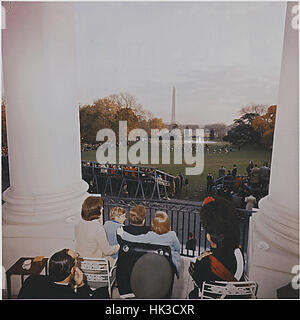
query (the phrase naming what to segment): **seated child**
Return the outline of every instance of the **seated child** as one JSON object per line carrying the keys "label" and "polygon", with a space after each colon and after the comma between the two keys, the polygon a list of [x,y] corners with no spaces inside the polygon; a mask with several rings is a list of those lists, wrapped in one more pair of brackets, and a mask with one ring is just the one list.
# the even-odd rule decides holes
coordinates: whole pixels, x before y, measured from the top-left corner
{"label": "seated child", "polygon": [[[110,220],[105,222],[103,227],[106,233],[107,239],[110,245],[116,245],[118,244],[116,232],[119,227],[124,225],[125,219],[126,221],[126,209],[119,207],[113,207],[110,212]],[[118,255],[118,252],[111,256],[115,259],[116,259]]]}
{"label": "seated child", "polygon": [[154,216],[151,223],[151,231],[145,234],[137,235],[133,235],[123,230],[123,228],[119,228],[117,231],[118,234],[123,240],[131,242],[147,243],[170,246],[171,250],[172,256],[172,261],[176,269],[177,276],[179,276],[180,272],[181,259],[180,254],[180,243],[175,232],[176,231],[171,231],[171,227],[169,218],[166,213],[161,211],[157,211]]}

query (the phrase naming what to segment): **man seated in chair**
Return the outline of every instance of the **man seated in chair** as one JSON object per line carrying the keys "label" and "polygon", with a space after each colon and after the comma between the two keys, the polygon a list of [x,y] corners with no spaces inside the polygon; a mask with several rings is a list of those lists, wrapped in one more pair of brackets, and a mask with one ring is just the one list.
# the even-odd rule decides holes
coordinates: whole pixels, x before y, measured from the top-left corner
{"label": "man seated in chair", "polygon": [[[171,227],[170,220],[167,214],[161,211],[157,211],[154,216],[151,222],[151,230],[147,234],[135,235],[135,236],[127,232],[121,227],[117,230],[118,238],[121,244],[123,240],[131,242],[156,245],[168,246],[170,248],[171,252],[172,267],[178,278],[180,274],[181,259],[180,254],[180,243],[175,232],[171,231]],[[172,293],[172,287],[171,287],[166,297],[166,298],[170,298]],[[128,274],[131,274],[131,270],[130,270]],[[131,267],[132,270],[134,262]],[[174,273],[172,275],[174,278]],[[122,243],[120,246],[122,247]],[[120,260],[117,261],[120,262]],[[173,284],[173,278],[172,281]]]}
{"label": "man seated in chair", "polygon": [[[130,277],[131,271],[136,259],[126,259],[124,253],[121,249],[118,254],[117,267],[116,272],[116,276],[118,287],[119,293],[121,298],[133,298],[134,296],[131,289],[130,284]],[[139,236],[137,235],[145,234],[151,230],[150,226],[145,226],[146,216],[146,208],[142,205],[136,205],[130,209],[129,214],[129,225],[124,226],[124,231],[134,236]],[[121,247],[123,243],[119,243]],[[120,242],[120,236],[118,240]]]}
{"label": "man seated in chair", "polygon": [[129,212],[129,225],[125,226],[124,229],[127,232],[133,235],[138,235],[145,234],[151,230],[150,226],[146,226],[145,224],[146,218],[146,208],[142,205],[137,205],[133,207],[132,207]]}
{"label": "man seated in chair", "polygon": [[212,250],[203,252],[197,259],[195,263],[190,263],[189,272],[193,279],[195,284],[195,288],[189,295],[190,299],[198,298],[204,281],[244,281],[244,261],[242,253],[239,247],[239,240],[240,238],[238,221],[234,213],[235,209],[229,201],[224,198],[216,198],[208,197],[204,199],[200,214],[200,219],[204,229],[207,233],[207,238]]}
{"label": "man seated in chair", "polygon": [[49,261],[49,275],[30,275],[25,281],[18,295],[18,299],[85,299],[90,298],[90,289],[84,280],[83,272],[77,267],[77,254],[73,251],[68,249],[64,249],[53,254]]}

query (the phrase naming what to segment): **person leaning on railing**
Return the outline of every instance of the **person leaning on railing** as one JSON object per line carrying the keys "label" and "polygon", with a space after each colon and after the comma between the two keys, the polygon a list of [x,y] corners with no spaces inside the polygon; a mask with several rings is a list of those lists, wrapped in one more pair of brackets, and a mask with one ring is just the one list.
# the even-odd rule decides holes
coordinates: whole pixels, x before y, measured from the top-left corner
{"label": "person leaning on railing", "polygon": [[189,272],[195,283],[195,287],[188,296],[191,298],[199,298],[199,289],[201,290],[204,281],[243,281],[244,273],[244,260],[242,252],[239,245],[240,238],[239,225],[238,220],[235,214],[235,209],[229,201],[222,197],[218,198],[208,197],[204,199],[200,214],[200,220],[207,234],[207,238],[212,250],[203,252],[197,259],[195,263],[190,263]]}

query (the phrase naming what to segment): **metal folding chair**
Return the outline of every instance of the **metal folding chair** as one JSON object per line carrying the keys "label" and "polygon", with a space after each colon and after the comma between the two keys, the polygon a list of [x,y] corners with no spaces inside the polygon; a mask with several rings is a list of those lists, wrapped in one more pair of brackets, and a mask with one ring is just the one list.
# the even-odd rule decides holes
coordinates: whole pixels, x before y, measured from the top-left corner
{"label": "metal folding chair", "polygon": [[214,281],[205,281],[202,285],[201,295],[200,298],[203,299],[256,299],[257,295],[256,297],[258,287],[257,283],[253,281],[234,282]]}
{"label": "metal folding chair", "polygon": [[88,285],[90,286],[91,290],[95,290],[102,287],[107,286],[108,288],[109,297],[111,298],[112,292],[112,288],[116,279],[116,262],[110,269],[108,260],[104,258],[89,258],[85,257],[80,259],[79,267],[86,276]]}

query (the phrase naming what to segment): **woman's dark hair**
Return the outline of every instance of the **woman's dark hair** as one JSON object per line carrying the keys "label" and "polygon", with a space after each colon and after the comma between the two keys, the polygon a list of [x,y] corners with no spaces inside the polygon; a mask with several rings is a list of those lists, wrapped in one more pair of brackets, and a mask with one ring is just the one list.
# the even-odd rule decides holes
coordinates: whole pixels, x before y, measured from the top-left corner
{"label": "woman's dark hair", "polygon": [[217,246],[217,248],[234,249],[238,247],[240,238],[239,223],[236,214],[236,210],[232,204],[226,199],[222,197],[216,197],[214,200],[204,205],[201,209],[200,214],[200,218],[202,225],[206,232],[210,235],[211,239]]}
{"label": "woman's dark hair", "polygon": [[49,275],[52,280],[56,282],[59,282],[64,280],[70,275],[72,267],[75,265],[75,259],[71,256],[68,253],[69,249],[64,249],[54,254],[53,254],[49,261]]}
{"label": "woman's dark hair", "polygon": [[101,214],[100,210],[103,208],[103,201],[101,197],[97,196],[91,196],[86,199],[85,200],[82,206],[81,216],[84,220],[89,221],[97,219],[99,219],[99,218]]}

